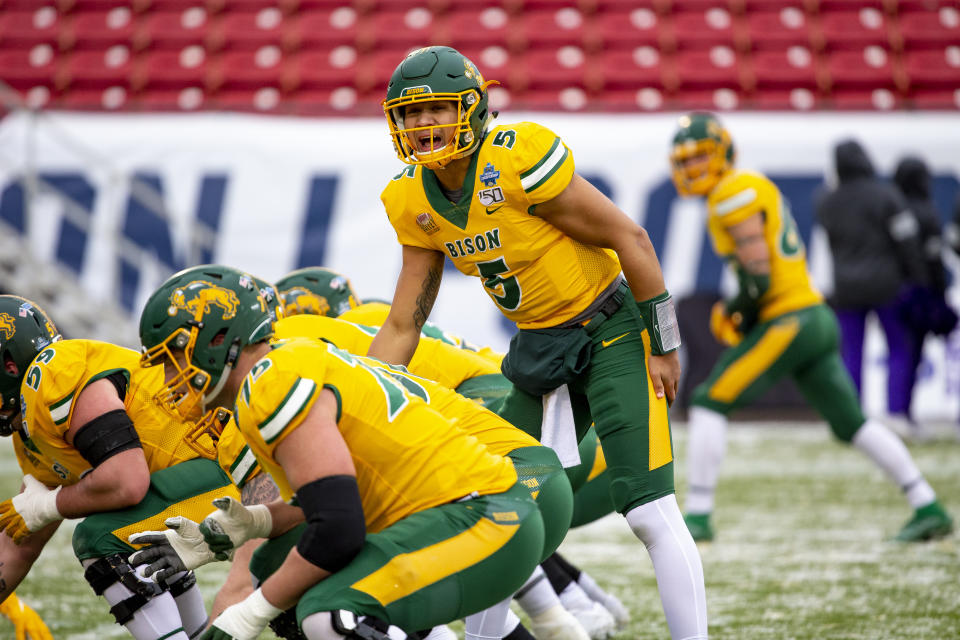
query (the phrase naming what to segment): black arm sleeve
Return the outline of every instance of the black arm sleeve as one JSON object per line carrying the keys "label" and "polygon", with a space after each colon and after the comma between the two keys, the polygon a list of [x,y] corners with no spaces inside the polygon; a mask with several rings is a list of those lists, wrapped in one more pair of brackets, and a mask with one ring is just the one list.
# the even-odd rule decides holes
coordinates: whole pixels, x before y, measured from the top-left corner
{"label": "black arm sleeve", "polygon": [[297,544],[298,551],[303,558],[324,570],[334,573],[347,566],[362,549],[365,539],[365,520],[356,478],[348,475],[336,475],[318,479],[303,486],[296,492],[297,500],[306,517],[307,525]]}
{"label": "black arm sleeve", "polygon": [[124,400],[128,384],[128,380],[125,374],[118,371],[109,375],[105,378],[113,384],[117,392],[120,399]]}
{"label": "black arm sleeve", "polygon": [[94,468],[110,457],[125,450],[142,447],[139,437],[130,418],[123,409],[117,409],[105,413],[95,418],[79,429],[74,438],[74,446],[78,451]]}

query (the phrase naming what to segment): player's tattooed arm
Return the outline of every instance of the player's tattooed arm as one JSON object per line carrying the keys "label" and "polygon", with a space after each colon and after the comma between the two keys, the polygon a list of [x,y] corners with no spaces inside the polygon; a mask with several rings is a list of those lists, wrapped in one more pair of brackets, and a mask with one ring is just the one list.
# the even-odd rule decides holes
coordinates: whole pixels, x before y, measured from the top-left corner
{"label": "player's tattooed arm", "polygon": [[269,475],[265,473],[260,473],[249,481],[245,485],[241,491],[241,501],[243,505],[248,505],[267,504],[280,498],[280,493],[277,486]]}
{"label": "player's tattooed arm", "polygon": [[428,318],[438,294],[443,272],[444,254],[434,250],[404,245],[401,270],[397,282],[390,311],[368,351],[367,355],[392,364],[408,365],[416,350],[421,336],[420,331]]}
{"label": "player's tattooed arm", "polygon": [[764,212],[758,212],[745,220],[729,227],[729,232],[736,245],[735,254],[738,262],[749,274],[762,275],[770,274],[770,258],[769,249],[765,240],[764,231]]}
{"label": "player's tattooed arm", "polygon": [[442,261],[438,264],[432,265],[428,271],[422,283],[421,291],[416,300],[416,307],[413,317],[414,323],[418,332],[422,329],[432,309],[439,291],[442,274]]}

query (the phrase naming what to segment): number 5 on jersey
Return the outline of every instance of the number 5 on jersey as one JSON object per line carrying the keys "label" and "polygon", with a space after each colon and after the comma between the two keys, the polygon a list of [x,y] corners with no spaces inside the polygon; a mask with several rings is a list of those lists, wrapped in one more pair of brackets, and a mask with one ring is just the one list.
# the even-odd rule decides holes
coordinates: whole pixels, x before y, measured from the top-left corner
{"label": "number 5 on jersey", "polygon": [[502,257],[498,259],[484,262],[478,262],[477,266],[480,276],[484,278],[483,285],[488,289],[488,293],[501,308],[510,311],[517,309],[520,304],[522,295],[520,285],[515,276],[503,278],[499,275],[510,271]]}

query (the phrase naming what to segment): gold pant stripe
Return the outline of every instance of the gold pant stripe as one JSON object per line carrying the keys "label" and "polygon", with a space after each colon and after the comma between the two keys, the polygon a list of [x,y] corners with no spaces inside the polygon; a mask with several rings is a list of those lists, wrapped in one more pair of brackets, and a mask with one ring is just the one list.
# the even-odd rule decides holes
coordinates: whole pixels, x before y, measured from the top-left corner
{"label": "gold pant stripe", "polygon": [[[161,531],[166,530],[165,519],[181,515],[197,522],[201,521],[216,508],[212,505],[212,500],[219,497],[230,496],[238,500],[240,499],[239,491],[231,484],[186,499],[171,505],[158,514],[115,530],[111,532],[122,541],[126,542],[129,535],[145,531]],[[137,548],[143,545],[132,545]]]}
{"label": "gold pant stripe", "polygon": [[726,403],[732,402],[759,377],[765,373],[790,345],[800,329],[799,322],[795,318],[789,322],[771,325],[757,343],[729,366],[710,389],[709,395],[711,399]]}
{"label": "gold pant stripe", "polygon": [[644,329],[642,333],[642,338],[646,355],[646,372],[648,391],[648,437],[649,457],[648,468],[652,471],[673,461],[669,426],[668,409],[665,393],[664,398],[657,398],[649,368],[649,360],[651,348],[648,330]]}
{"label": "gold pant stripe", "polygon": [[416,551],[396,556],[381,568],[353,584],[352,588],[368,594],[385,606],[471,566],[486,558],[509,541],[518,529],[519,524],[505,525],[495,523],[482,517],[476,524],[469,529],[449,539]]}
{"label": "gold pant stripe", "polygon": [[598,440],[596,444],[596,451],[593,465],[588,475],[587,482],[591,481],[607,469],[607,467],[602,447]]}

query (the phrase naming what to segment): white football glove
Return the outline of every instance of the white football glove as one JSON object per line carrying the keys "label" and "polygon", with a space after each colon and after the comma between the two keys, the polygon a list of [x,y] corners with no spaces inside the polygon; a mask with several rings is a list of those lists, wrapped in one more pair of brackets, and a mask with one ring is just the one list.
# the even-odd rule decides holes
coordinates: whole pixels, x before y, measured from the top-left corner
{"label": "white football glove", "polygon": [[201,640],[255,640],[271,621],[283,611],[273,605],[263,597],[261,589],[256,589],[252,594],[239,603],[227,607],[208,630],[201,636]]}
{"label": "white football glove", "polygon": [[22,492],[10,499],[0,504],[0,530],[4,531],[18,544],[31,533],[38,531],[50,523],[64,519],[57,509],[56,500],[61,486],[51,490],[28,473],[24,478],[24,488]]}
{"label": "white football glove", "polygon": [[210,550],[217,554],[217,559],[232,559],[234,551],[250,539],[268,537],[272,529],[272,517],[266,505],[245,506],[232,497],[223,497],[212,500],[217,509],[206,517],[200,525],[200,531],[203,535]]}
{"label": "white football glove", "polygon": [[136,545],[151,545],[130,555],[130,563],[134,566],[151,563],[144,574],[150,576],[156,573],[155,579],[160,581],[181,571],[191,570],[217,559],[215,553],[211,551],[197,523],[182,516],[167,518],[165,523],[170,529],[162,531],[148,531],[131,534],[128,538],[129,543]]}

